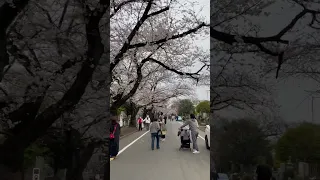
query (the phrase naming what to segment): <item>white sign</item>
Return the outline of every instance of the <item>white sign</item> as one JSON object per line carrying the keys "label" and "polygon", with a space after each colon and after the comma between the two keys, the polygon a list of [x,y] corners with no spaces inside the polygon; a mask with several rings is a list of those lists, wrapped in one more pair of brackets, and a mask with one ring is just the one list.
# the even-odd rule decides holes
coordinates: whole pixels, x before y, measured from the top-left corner
{"label": "white sign", "polygon": [[40,180],[40,169],[38,168],[33,168],[33,180]]}

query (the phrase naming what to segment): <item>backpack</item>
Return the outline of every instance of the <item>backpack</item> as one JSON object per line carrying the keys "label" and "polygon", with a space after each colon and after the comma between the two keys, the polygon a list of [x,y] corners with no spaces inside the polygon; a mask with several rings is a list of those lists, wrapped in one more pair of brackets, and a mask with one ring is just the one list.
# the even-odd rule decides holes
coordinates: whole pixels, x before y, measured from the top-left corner
{"label": "backpack", "polygon": [[113,139],[115,138],[114,134],[116,130],[116,128],[117,124],[116,126],[115,124],[114,129],[112,133],[110,133],[110,137],[108,138]]}

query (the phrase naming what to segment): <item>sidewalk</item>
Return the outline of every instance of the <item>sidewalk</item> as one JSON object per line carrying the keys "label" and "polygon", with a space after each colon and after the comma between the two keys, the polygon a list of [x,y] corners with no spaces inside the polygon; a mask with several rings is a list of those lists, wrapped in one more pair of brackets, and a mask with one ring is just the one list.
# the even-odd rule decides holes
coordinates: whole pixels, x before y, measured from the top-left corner
{"label": "sidewalk", "polygon": [[198,129],[204,132],[205,132],[206,126],[199,126]]}
{"label": "sidewalk", "polygon": [[136,127],[122,127],[121,130],[120,138],[127,136],[138,131]]}

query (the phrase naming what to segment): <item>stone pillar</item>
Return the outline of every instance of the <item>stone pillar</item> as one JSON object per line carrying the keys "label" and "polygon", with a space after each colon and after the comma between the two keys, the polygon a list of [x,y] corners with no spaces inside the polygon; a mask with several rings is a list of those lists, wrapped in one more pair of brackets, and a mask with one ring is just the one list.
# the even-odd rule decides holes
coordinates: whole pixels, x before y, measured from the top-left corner
{"label": "stone pillar", "polygon": [[36,159],[35,163],[35,167],[33,168],[39,168],[40,170],[40,179],[38,180],[45,180],[45,175],[44,168],[45,162],[43,157],[39,156],[37,156]]}

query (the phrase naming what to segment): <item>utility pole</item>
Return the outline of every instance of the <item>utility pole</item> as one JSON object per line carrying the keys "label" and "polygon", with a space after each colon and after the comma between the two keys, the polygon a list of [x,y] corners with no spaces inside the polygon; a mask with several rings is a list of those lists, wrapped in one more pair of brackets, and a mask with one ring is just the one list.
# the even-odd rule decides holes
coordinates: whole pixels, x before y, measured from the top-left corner
{"label": "utility pole", "polygon": [[314,98],[312,95],[312,97],[311,104],[312,102],[311,107],[311,109],[312,113],[311,111],[312,115],[312,122],[314,122]]}
{"label": "utility pole", "polygon": [[314,101],[315,99],[319,99],[320,97],[316,97],[312,96],[311,103],[312,103],[311,106],[312,120],[313,123],[314,121]]}

